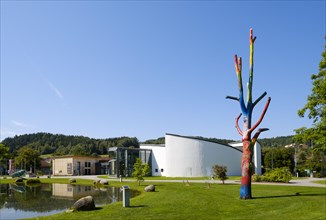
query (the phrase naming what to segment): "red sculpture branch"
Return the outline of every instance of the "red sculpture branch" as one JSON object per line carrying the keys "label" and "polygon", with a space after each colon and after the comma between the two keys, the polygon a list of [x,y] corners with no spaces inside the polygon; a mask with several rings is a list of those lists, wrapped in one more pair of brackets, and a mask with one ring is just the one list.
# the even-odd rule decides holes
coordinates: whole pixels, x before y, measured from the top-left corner
{"label": "red sculpture branch", "polygon": [[242,137],[243,135],[243,133],[239,126],[238,122],[240,118],[242,115],[242,113],[240,113],[240,114],[236,119],[236,127],[238,132]]}
{"label": "red sculpture branch", "polygon": [[261,123],[268,108],[271,100],[271,97],[268,97],[268,99],[266,103],[263,111],[260,118],[259,119],[255,125],[251,127],[248,131],[248,133],[250,133],[255,129],[257,128],[260,123]]}

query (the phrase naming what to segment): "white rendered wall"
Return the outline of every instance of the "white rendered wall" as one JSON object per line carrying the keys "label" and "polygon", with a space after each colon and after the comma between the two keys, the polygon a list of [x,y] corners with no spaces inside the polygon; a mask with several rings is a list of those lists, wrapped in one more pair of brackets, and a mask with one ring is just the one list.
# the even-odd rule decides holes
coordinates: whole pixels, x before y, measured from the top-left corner
{"label": "white rendered wall", "polygon": [[228,146],[197,139],[174,135],[166,134],[165,138],[166,152],[166,171],[165,176],[172,177],[194,177],[207,176],[211,175],[211,167],[216,164],[226,166],[228,170],[227,175],[231,176],[236,175],[241,175],[241,162],[242,152]]}
{"label": "white rendered wall", "polygon": [[261,147],[259,143],[257,141],[254,146],[254,151],[253,160],[255,168],[255,174],[262,175],[261,166]]}
{"label": "white rendered wall", "polygon": [[[140,149],[151,149],[152,151],[152,176],[165,176],[166,170],[165,161],[166,163],[166,150],[165,145],[157,145],[143,144],[145,145],[140,145]],[[156,171],[157,169],[157,173]]]}

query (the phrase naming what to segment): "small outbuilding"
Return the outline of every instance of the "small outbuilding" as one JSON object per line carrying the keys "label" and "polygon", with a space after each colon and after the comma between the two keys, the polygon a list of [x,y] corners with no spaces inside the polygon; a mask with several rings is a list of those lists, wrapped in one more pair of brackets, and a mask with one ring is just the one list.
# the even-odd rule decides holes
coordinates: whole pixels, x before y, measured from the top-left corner
{"label": "small outbuilding", "polygon": [[52,158],[52,175],[57,176],[62,176],[85,175],[92,175],[105,174],[106,170],[109,169],[105,166],[109,160],[108,158],[103,158],[87,156],[58,156]]}

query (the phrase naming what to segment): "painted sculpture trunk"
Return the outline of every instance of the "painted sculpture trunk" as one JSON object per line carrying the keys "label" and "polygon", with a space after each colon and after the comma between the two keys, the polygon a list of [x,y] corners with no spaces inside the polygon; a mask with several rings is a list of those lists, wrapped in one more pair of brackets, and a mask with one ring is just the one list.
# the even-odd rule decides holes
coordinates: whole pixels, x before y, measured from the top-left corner
{"label": "painted sculpture trunk", "polygon": [[[253,31],[254,30],[250,29],[250,63],[249,80],[247,86],[247,95],[246,104],[243,93],[242,76],[242,61],[241,57],[234,56],[235,68],[238,81],[239,97],[227,96],[226,98],[238,101],[242,112],[236,119],[236,127],[238,132],[242,137],[243,147],[243,151],[241,167],[242,177],[241,181],[240,196],[241,199],[252,199],[251,186],[251,177],[253,173],[253,164],[252,160],[253,152],[253,147],[257,139],[261,132],[268,130],[267,128],[262,128],[258,130],[252,138],[251,137],[252,132],[257,128],[262,121],[267,110],[270,102],[272,98],[269,97],[261,115],[258,121],[252,126],[251,122],[252,118],[252,114],[253,110],[256,105],[267,93],[265,92],[253,102],[252,99],[253,72],[253,65],[254,43],[257,37],[253,37]],[[239,119],[243,114],[243,131],[239,126]]]}
{"label": "painted sculpture trunk", "polygon": [[253,154],[252,149],[253,148],[249,140],[244,140],[243,143],[243,150],[241,168],[242,177],[241,179],[240,198],[243,199],[251,199],[251,194],[252,196],[251,189],[251,176],[253,172],[253,168],[252,157]]}

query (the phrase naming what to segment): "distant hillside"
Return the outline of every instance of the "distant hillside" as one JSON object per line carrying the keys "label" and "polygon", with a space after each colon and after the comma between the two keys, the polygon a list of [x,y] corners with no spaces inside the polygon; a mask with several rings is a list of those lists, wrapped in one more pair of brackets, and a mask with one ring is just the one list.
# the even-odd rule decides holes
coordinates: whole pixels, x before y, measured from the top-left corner
{"label": "distant hillside", "polygon": [[[93,155],[108,154],[107,149],[110,147],[132,147],[139,148],[139,140],[135,137],[122,137],[103,139],[97,139],[81,136],[69,136],[60,134],[40,133],[33,134],[26,134],[4,139],[1,143],[5,144],[9,148],[11,153],[15,153],[20,147],[28,146],[38,150],[42,154],[67,155],[67,154],[74,155]],[[268,138],[258,139],[262,147],[279,146],[284,146],[293,143],[293,136],[281,136],[283,137]],[[200,137],[196,136],[198,138],[223,144],[227,144],[235,141],[226,139],[210,138]],[[142,144],[165,144],[165,137],[160,137],[156,139],[152,139],[142,142]]]}
{"label": "distant hillside", "polygon": [[262,147],[272,147],[270,146],[277,147],[284,147],[284,146],[289,144],[294,143],[293,135],[289,136],[282,136],[271,138],[266,138],[258,139],[258,140]]}
{"label": "distant hillside", "polygon": [[[277,146],[279,147],[284,146],[290,144],[294,142],[293,137],[294,136],[282,136],[273,138],[268,138],[258,139],[258,140],[262,147],[268,147],[272,146],[276,147]],[[236,142],[240,140],[234,141],[236,140],[225,139],[211,138],[207,138],[199,136],[194,136],[195,138],[199,138],[201,139],[219,143],[223,144],[227,144],[232,142]],[[161,137],[157,139],[151,139],[141,143],[145,144],[164,144],[165,142],[165,137]]]}
{"label": "distant hillside", "polygon": [[40,151],[41,154],[46,154],[65,155],[69,154],[74,155],[82,155],[103,154],[107,154],[107,149],[110,147],[132,147],[139,148],[139,142],[137,138],[133,137],[123,137],[104,139],[93,139],[88,137],[80,136],[69,136],[60,134],[40,133],[34,134],[26,134],[4,139],[1,143],[5,144],[9,148],[11,153],[15,153],[19,149],[22,147],[27,146],[31,147]]}

